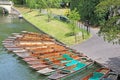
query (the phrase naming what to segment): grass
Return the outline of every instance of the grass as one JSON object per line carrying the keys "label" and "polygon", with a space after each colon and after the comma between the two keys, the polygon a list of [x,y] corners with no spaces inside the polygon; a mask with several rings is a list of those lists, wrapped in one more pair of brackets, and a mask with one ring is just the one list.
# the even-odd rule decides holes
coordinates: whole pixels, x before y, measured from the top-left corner
{"label": "grass", "polygon": [[[47,15],[40,15],[39,17],[38,12],[39,11],[35,10],[30,11],[30,9],[23,7],[17,7],[18,10],[21,11],[21,12],[23,15],[25,19],[26,19],[33,24],[38,27],[38,28],[51,35],[60,41],[68,45],[71,45],[76,44],[75,41],[74,36],[67,36],[67,34],[71,33],[72,30],[71,29],[70,25],[67,23],[59,21],[60,20],[53,19],[49,22],[47,22]],[[64,13],[66,9],[51,9],[52,11],[52,13],[60,15],[64,15]],[[79,43],[80,43],[84,41],[85,39],[84,40],[79,36],[78,44]],[[88,39],[89,37],[85,31],[84,30],[85,38]],[[82,31],[80,29],[76,29],[77,31],[78,32]]]}

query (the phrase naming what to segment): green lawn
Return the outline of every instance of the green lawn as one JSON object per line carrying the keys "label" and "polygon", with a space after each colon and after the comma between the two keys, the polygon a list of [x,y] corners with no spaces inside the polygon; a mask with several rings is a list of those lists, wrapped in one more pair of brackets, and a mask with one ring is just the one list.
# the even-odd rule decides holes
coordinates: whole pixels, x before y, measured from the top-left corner
{"label": "green lawn", "polygon": [[[28,8],[21,7],[17,7],[18,10],[21,11],[22,15],[23,13],[24,18],[25,18],[30,22],[36,26],[40,29],[56,38],[57,39],[66,44],[69,45],[75,44],[75,41],[74,36],[67,36],[67,34],[71,33],[72,30],[71,29],[69,24],[64,22],[58,21],[60,20],[53,19],[49,22],[48,23],[47,18],[48,20],[47,15],[44,15],[38,16],[38,14],[37,10],[33,10],[30,12]],[[52,12],[55,14],[59,14],[63,15],[66,9],[52,9]],[[78,43],[79,43],[84,41],[81,36],[77,36],[79,37],[78,39]],[[89,37],[84,30],[86,39],[89,38]],[[76,29],[78,33],[80,30],[80,29]],[[60,12],[60,13],[57,12],[61,11]]]}

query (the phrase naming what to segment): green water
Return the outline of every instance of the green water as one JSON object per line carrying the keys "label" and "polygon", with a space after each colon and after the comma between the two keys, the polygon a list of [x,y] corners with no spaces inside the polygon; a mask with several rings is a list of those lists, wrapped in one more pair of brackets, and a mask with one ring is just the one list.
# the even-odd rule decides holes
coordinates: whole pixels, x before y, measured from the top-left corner
{"label": "green water", "polygon": [[45,78],[45,76],[43,76],[37,73],[37,72],[30,68],[29,67],[27,64],[18,57],[12,53],[7,53],[9,52],[5,51],[2,45],[2,44],[1,40],[2,41],[7,38],[7,37],[11,35],[11,33],[18,33],[22,31],[26,31],[39,32],[41,32],[35,28],[30,24],[25,21],[26,20],[21,20],[14,16],[9,16],[11,15],[5,16],[1,16],[0,14],[0,80],[44,80]]}
{"label": "green water", "polygon": [[[41,75],[39,74],[34,70],[30,68],[29,68],[28,64],[27,64],[23,61],[17,56],[13,53],[9,53],[6,51],[5,50],[2,45],[2,41],[7,38],[7,37],[11,35],[11,33],[18,33],[22,31],[29,31],[36,32],[40,32],[40,31],[24,20],[22,18],[21,20],[14,16],[9,16],[11,15],[5,16],[1,16],[0,14],[0,80],[47,80],[46,76]],[[87,75],[92,72],[99,68],[99,66],[95,65],[91,66],[93,67],[89,67],[89,68],[84,70],[71,75],[63,79],[60,80],[80,80],[78,79],[85,77],[83,76]]]}

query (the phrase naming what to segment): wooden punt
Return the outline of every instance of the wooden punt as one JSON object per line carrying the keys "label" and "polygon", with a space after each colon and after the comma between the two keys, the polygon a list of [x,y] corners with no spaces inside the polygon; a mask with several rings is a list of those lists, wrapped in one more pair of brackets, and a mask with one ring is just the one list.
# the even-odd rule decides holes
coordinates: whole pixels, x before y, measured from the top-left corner
{"label": "wooden punt", "polygon": [[19,48],[15,45],[4,45],[5,48]]}
{"label": "wooden punt", "polygon": [[5,45],[3,46],[8,45],[15,45],[13,41],[11,42],[12,41],[9,42],[8,40],[7,42],[3,42],[1,43]]}
{"label": "wooden punt", "polygon": [[22,59],[27,62],[32,61],[34,61],[39,60],[35,57],[29,57]]}
{"label": "wooden punt", "polygon": [[[49,66],[45,67],[46,68],[53,69],[53,70],[57,70],[65,67],[64,65],[60,63],[56,64],[52,63],[50,64],[44,63],[48,65]],[[34,68],[36,70],[39,70],[37,71],[44,69],[44,68],[38,67]],[[48,73],[44,74],[45,75]],[[39,72],[39,73],[40,73],[41,72]]]}
{"label": "wooden punt", "polygon": [[[52,63],[48,65],[49,66],[43,67],[41,69],[41,64],[39,68],[39,65],[38,67],[34,67],[35,70],[39,70],[37,72],[44,75],[50,75],[58,70],[59,70],[65,67],[63,64],[60,63],[56,64]],[[43,71],[44,71],[44,72],[43,73]]]}
{"label": "wooden punt", "polygon": [[31,65],[37,64],[41,64],[42,63],[41,60],[35,60],[31,61],[26,62]]}
{"label": "wooden punt", "polygon": [[13,41],[2,41],[2,43],[13,43]]}
{"label": "wooden punt", "polygon": [[17,37],[10,36],[10,37],[7,38],[9,39],[16,39]]}
{"label": "wooden punt", "polygon": [[[58,65],[58,68],[56,68],[58,70],[62,69],[62,68],[65,68],[65,65],[64,65],[65,63],[60,63],[60,61],[58,61],[59,63],[56,64],[54,63],[55,60],[54,61],[50,61],[53,62],[53,64],[55,64],[55,65],[54,65],[50,68],[49,68],[54,70],[53,68],[55,68],[55,65],[57,66]],[[50,74],[53,71],[47,73],[47,72],[44,75]],[[42,72],[42,70],[39,70],[39,73],[43,74]],[[66,63],[67,63],[67,62]]]}
{"label": "wooden punt", "polygon": [[49,45],[50,44],[56,44],[53,42],[46,42],[34,41],[21,41],[20,40],[19,45],[24,45],[22,46],[27,45],[32,45],[39,44],[37,45],[45,44],[43,45],[47,44]]}
{"label": "wooden punt", "polygon": [[20,33],[12,33],[12,35],[20,35]]}
{"label": "wooden punt", "polygon": [[[38,44],[37,43],[35,44],[31,42],[31,44],[17,44],[17,46],[22,47],[39,47],[44,45],[46,45],[42,43]],[[54,43],[53,42],[53,44],[54,44]]]}
{"label": "wooden punt", "polygon": [[6,39],[2,42],[7,41],[14,41],[16,39],[10,39],[8,38]]}
{"label": "wooden punt", "polygon": [[28,66],[36,70],[39,70],[50,66],[51,65],[42,64],[44,63],[40,63],[38,64],[34,64],[30,66]]}
{"label": "wooden punt", "polygon": [[[42,50],[35,52],[33,52],[33,56],[34,54],[37,55],[43,55],[46,54],[44,55],[55,53],[59,53],[60,51],[56,51],[53,49],[48,49],[46,50]],[[63,50],[63,53],[65,51],[67,50]],[[61,52],[62,52],[62,51],[61,51]]]}
{"label": "wooden punt", "polygon": [[19,38],[19,40],[24,41],[53,41],[55,40],[47,37],[37,36],[36,35],[34,36],[29,36],[23,35],[23,37]]}
{"label": "wooden punt", "polygon": [[15,54],[22,58],[25,58],[30,57],[31,54],[26,52],[18,53],[17,51]]}
{"label": "wooden punt", "polygon": [[5,46],[12,46],[16,44],[13,43],[1,43]]}
{"label": "wooden punt", "polygon": [[13,46],[17,46],[12,42],[13,43],[9,42],[11,43],[4,42],[6,43],[1,43],[5,46],[8,47]]}
{"label": "wooden punt", "polygon": [[22,50],[22,48],[17,47],[15,48],[5,48],[9,51],[20,50]]}
{"label": "wooden punt", "polygon": [[[65,78],[65,77],[70,75],[71,74],[75,73],[82,70],[83,69],[88,68],[86,67],[90,66],[94,64],[94,62],[90,62],[86,64],[86,63],[83,64],[82,62],[82,67],[81,65],[79,69],[77,64],[79,63],[72,65],[73,66],[69,66],[57,71],[49,76],[48,77],[49,79],[56,80],[60,80],[61,78]],[[77,70],[77,68],[78,68],[78,69]],[[76,69],[76,70],[75,71],[75,69]]]}
{"label": "wooden punt", "polygon": [[19,50],[15,50],[12,52],[17,53],[28,52],[27,50],[23,49]]}
{"label": "wooden punt", "polygon": [[23,35],[14,35],[14,37],[18,37],[15,39],[23,37]]}
{"label": "wooden punt", "polygon": [[[83,78],[82,80],[100,80],[104,77],[109,73],[110,69],[106,68],[101,68],[92,73]],[[80,80],[81,80],[81,79],[80,78]]]}
{"label": "wooden punt", "polygon": [[[71,51],[72,50],[68,47],[64,46],[49,36],[45,34],[41,34],[32,32],[23,31],[23,33],[21,34],[17,33],[13,33],[12,36],[8,37],[8,39],[4,40],[3,43],[4,47],[5,47],[9,50],[14,52],[14,53],[20,57],[30,65],[30,67],[36,70],[38,70],[37,72],[44,75],[51,75],[47,77],[50,79],[60,79],[64,77],[69,76],[69,75],[77,72],[83,70],[81,69],[86,69],[87,67],[92,65],[93,63],[94,65],[94,61],[91,60],[86,56],[82,54],[79,54],[73,50]],[[68,58],[62,56],[65,54],[65,55],[69,55]],[[80,62],[82,66],[81,68],[80,66]],[[75,63],[73,64],[71,66],[71,63]]]}
{"label": "wooden punt", "polygon": [[[60,63],[60,61],[59,60],[58,61],[56,56],[54,57],[55,59],[48,61],[51,63],[49,64],[49,69],[51,69],[51,72],[47,72],[44,75],[47,75],[51,73],[52,71],[54,71],[55,69],[60,69],[66,67],[63,65],[63,63]],[[44,69],[47,69],[42,67],[42,64],[40,64],[39,66],[36,67],[35,68],[36,64],[41,63],[38,60],[37,63],[35,61],[30,61],[30,64],[32,62],[32,64],[34,64],[35,66],[33,67],[34,69],[39,70],[39,74],[41,72],[42,75],[43,73],[41,71],[43,71]],[[46,66],[48,68],[48,66]],[[58,62],[56,63],[56,62]],[[57,67],[57,66],[59,66]],[[60,57],[60,56],[59,56]],[[49,58],[50,59],[50,58]],[[61,60],[62,60],[62,59]],[[51,61],[51,62],[50,62]],[[43,69],[42,68],[43,68]]]}
{"label": "wooden punt", "polygon": [[[47,75],[49,75],[53,72],[55,72],[55,70],[49,68],[45,68],[43,69],[42,69],[38,71],[37,72],[41,74]],[[50,74],[48,74],[48,73],[49,73]]]}
{"label": "wooden punt", "polygon": [[20,31],[23,33],[28,33],[28,31]]}
{"label": "wooden punt", "polygon": [[3,42],[4,46],[8,47],[12,46],[16,46],[17,47],[14,43],[4,43]]}

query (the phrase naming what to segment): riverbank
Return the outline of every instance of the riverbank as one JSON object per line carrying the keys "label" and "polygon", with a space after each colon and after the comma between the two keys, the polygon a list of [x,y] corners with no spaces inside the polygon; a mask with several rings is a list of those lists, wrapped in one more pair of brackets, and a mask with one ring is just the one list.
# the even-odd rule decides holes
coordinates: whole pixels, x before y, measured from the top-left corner
{"label": "riverbank", "polygon": [[[62,42],[68,45],[71,45],[76,44],[75,41],[75,37],[70,35],[70,34],[72,31],[70,25],[68,23],[57,20],[52,18],[52,19],[49,23],[47,20],[47,15],[45,14],[41,14],[40,16],[38,10],[32,10],[31,12],[29,8],[21,7],[16,7],[22,14],[24,18],[34,25],[41,30],[48,34],[49,34],[57,39]],[[90,37],[91,36],[87,35],[87,32],[78,28],[76,28],[77,32],[79,32],[84,31],[84,35],[85,39],[82,39],[82,35],[78,35],[77,38],[77,40],[78,38],[77,43],[80,43],[84,41]],[[64,15],[66,10],[68,9],[52,9],[52,13],[55,14],[60,15]]]}

